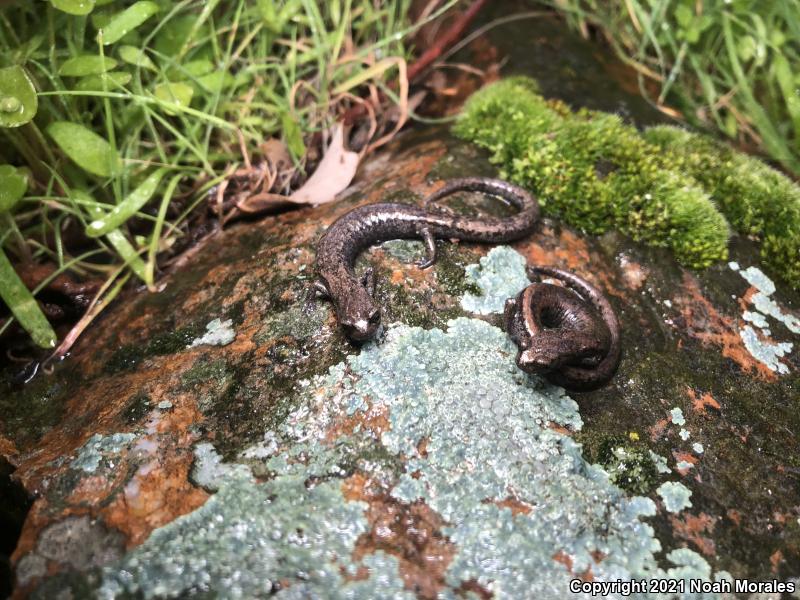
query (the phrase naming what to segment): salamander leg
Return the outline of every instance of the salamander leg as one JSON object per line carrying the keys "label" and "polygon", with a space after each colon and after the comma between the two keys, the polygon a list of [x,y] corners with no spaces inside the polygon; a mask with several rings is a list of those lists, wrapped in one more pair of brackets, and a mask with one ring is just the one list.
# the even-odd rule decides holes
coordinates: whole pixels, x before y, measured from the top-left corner
{"label": "salamander leg", "polygon": [[312,286],[311,290],[315,297],[326,299],[330,297],[330,293],[325,283],[322,282],[322,281],[316,280]]}
{"label": "salamander leg", "polygon": [[455,216],[459,213],[450,207],[445,205],[440,204],[436,204],[433,200],[429,199],[425,199],[422,204],[422,205],[427,211],[444,215]]}
{"label": "salamander leg", "polygon": [[374,297],[376,288],[376,280],[374,270],[371,266],[365,272],[362,277],[362,282],[364,286],[368,292],[370,296]]}
{"label": "salamander leg", "polygon": [[425,269],[433,265],[436,261],[436,250],[435,239],[429,228],[424,228],[419,231],[419,233],[425,245],[426,251],[426,257],[418,263],[418,268]]}
{"label": "salamander leg", "polygon": [[304,304],[304,312],[309,315],[315,302],[318,298],[326,299],[330,297],[329,291],[323,281],[317,280],[308,287]]}

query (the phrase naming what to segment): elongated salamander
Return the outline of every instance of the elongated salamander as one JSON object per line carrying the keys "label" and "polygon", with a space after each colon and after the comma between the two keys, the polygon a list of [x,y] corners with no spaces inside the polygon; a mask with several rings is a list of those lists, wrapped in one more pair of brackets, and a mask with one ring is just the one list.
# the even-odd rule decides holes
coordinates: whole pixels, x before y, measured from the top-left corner
{"label": "elongated salamander", "polygon": [[[374,300],[374,278],[370,270],[364,278],[358,277],[354,269],[354,261],[360,253],[372,244],[392,239],[421,238],[426,245],[426,257],[418,264],[422,269],[433,265],[436,259],[435,238],[453,238],[466,241],[500,243],[518,239],[532,232],[539,218],[539,206],[537,200],[525,190],[501,180],[475,177],[452,180],[425,200],[422,207],[395,203],[380,203],[359,207],[347,213],[334,222],[322,236],[317,247],[316,268],[318,279],[315,290],[332,301],[340,324],[351,341],[361,342],[371,339],[379,332],[381,317],[380,310]],[[508,218],[467,217],[429,209],[427,204],[459,191],[474,191],[499,196],[520,210]]]}

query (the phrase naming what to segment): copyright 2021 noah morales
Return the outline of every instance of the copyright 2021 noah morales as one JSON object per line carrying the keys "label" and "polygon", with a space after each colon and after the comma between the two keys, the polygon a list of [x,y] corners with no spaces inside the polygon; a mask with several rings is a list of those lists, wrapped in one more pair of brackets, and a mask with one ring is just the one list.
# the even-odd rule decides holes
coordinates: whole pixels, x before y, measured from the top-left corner
{"label": "copyright 2021 noah morales", "polygon": [[577,578],[570,581],[569,589],[573,593],[580,593],[603,597],[611,595],[617,595],[625,597],[635,594],[653,594],[713,593],[782,594],[793,594],[797,587],[795,581],[781,581],[777,580],[759,581],[741,579],[710,581],[699,579],[654,579],[595,581],[586,581]]}

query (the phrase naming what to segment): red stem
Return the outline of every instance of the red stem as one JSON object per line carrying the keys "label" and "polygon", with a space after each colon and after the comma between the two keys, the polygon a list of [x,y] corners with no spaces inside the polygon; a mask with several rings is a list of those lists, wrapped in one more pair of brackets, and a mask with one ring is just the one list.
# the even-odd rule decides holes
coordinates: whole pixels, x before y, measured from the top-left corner
{"label": "red stem", "polygon": [[443,35],[437,37],[436,43],[427,50],[413,63],[408,67],[408,77],[409,81],[413,80],[418,75],[430,66],[444,51],[448,47],[460,39],[465,30],[481,9],[485,5],[487,0],[476,0],[470,6],[451,26]]}
{"label": "red stem", "polygon": [[[451,26],[445,33],[437,38],[437,42],[427,50],[415,61],[408,66],[407,77],[410,82],[423,72],[451,45],[459,39],[480,10],[486,4],[487,0],[475,0],[470,6]],[[364,104],[360,103],[353,106],[344,113],[343,118],[344,123],[348,126],[352,125],[366,114],[366,108]],[[365,102],[371,102],[367,98]]]}

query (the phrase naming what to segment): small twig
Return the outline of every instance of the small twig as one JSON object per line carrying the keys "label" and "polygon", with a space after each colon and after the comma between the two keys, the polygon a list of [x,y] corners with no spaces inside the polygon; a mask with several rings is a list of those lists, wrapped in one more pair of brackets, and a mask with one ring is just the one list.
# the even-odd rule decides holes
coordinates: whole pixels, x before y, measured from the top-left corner
{"label": "small twig", "polygon": [[441,0],[430,0],[419,15],[416,22],[422,22],[426,20],[437,8],[441,2]]}
{"label": "small twig", "polygon": [[[123,275],[112,289],[111,286],[115,279],[120,276],[126,265],[122,265],[103,285],[97,293],[85,314],[70,331],[55,351],[44,361],[43,368],[54,362],[62,360],[68,353],[81,334],[103,309],[113,300],[130,277],[131,273],[129,272]],[[107,294],[105,292],[111,288]]]}
{"label": "small twig", "polygon": [[[476,16],[482,7],[486,4],[486,0],[475,0],[471,6],[467,9],[445,33],[437,37],[436,44],[423,53],[417,60],[407,67],[405,86],[408,86],[410,82],[432,65],[433,62],[439,59],[448,46],[456,41]],[[365,104],[358,104],[345,113],[343,119],[344,125],[351,125],[363,117],[367,109]],[[380,99],[373,97],[366,101],[373,103],[373,108],[380,104]],[[394,90],[395,86],[390,84],[390,90]],[[378,146],[373,145],[371,150]]]}
{"label": "small twig", "polygon": [[485,70],[475,67],[466,63],[457,63],[440,62],[435,65],[436,69],[453,69],[465,72],[483,78],[486,74]]}
{"label": "small twig", "polygon": [[252,165],[245,140],[243,134],[241,130],[237,129],[237,135],[241,153],[246,167],[248,170],[252,170]]}
{"label": "small twig", "polygon": [[408,67],[408,79],[413,80],[421,73],[427,69],[430,65],[440,57],[447,47],[456,42],[463,34],[466,29],[486,3],[486,0],[476,0],[453,24],[450,28],[441,35],[437,37],[436,43],[422,54],[417,60]]}

